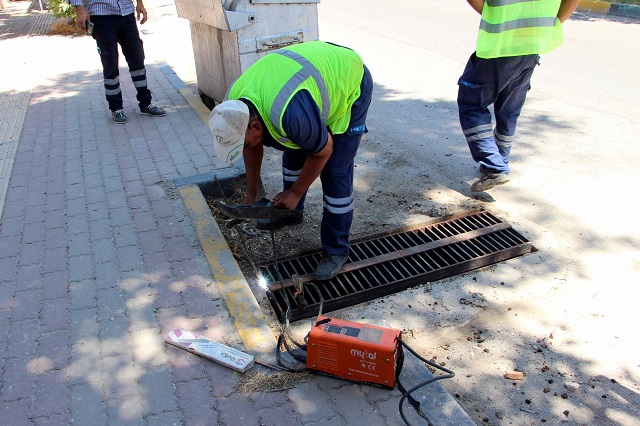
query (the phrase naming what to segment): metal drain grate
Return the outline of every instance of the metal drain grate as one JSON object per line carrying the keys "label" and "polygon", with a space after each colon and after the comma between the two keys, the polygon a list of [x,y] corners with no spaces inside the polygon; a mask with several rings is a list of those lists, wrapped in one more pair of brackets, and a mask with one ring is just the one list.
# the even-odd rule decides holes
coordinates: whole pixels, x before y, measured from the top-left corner
{"label": "metal drain grate", "polygon": [[320,251],[280,260],[278,264],[283,282],[278,282],[274,263],[261,265],[263,277],[268,281],[267,295],[281,322],[287,309],[287,300],[291,307],[290,321],[317,316],[321,298],[323,302],[323,312],[327,312],[397,292],[419,284],[444,278],[524,254],[532,251],[532,244],[509,225],[490,213],[482,211],[467,214],[427,226],[392,232],[360,240],[352,243],[349,259],[338,276],[328,281],[320,282],[314,281],[315,286],[304,285],[303,298],[296,294],[292,276],[297,275],[304,282],[313,281],[313,272],[321,257]]}

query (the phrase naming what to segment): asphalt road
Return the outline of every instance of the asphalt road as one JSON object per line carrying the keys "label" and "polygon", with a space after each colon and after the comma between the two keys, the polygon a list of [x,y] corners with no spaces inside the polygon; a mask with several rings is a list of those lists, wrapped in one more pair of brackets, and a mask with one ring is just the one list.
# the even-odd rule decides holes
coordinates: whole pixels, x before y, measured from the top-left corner
{"label": "asphalt road", "polygon": [[[446,291],[482,292],[496,309],[519,304],[520,318],[504,316],[494,320],[516,335],[540,336],[555,329],[556,369],[566,365],[577,382],[586,383],[590,376],[604,375],[624,384],[638,402],[640,371],[636,325],[640,308],[640,292],[637,285],[640,269],[640,230],[637,219],[640,154],[637,144],[639,130],[640,90],[635,82],[640,62],[640,21],[577,13],[564,26],[566,43],[543,58],[532,79],[532,88],[519,123],[518,133],[512,152],[512,181],[477,199],[484,207],[501,211],[509,221],[526,231],[540,252],[538,260],[512,262],[482,271],[471,284],[469,275],[453,281],[439,297],[447,299]],[[464,2],[355,0],[347,2],[324,0],[320,5],[320,38],[350,46],[362,54],[374,77],[377,95],[370,111],[368,138],[382,149],[376,154],[362,154],[384,159],[383,167],[368,174],[360,188],[402,193],[407,185],[433,181],[449,190],[449,201],[473,198],[468,186],[478,174],[459,129],[456,104],[457,81],[474,46],[479,16]],[[609,419],[623,425],[629,417],[601,414],[594,408],[571,418],[578,423]],[[418,318],[396,312],[392,325],[428,329],[425,311]],[[515,364],[533,370],[532,360],[517,353],[518,338],[513,338],[512,345],[501,348]],[[471,323],[482,327],[481,314],[465,313],[448,324],[458,330]],[[480,397],[486,390],[480,380],[472,385],[458,384],[448,388],[453,392],[466,390]],[[513,293],[488,296],[505,281],[513,286]],[[409,203],[438,197],[426,190],[420,195],[408,195]],[[487,365],[469,360],[469,369],[477,373]],[[409,292],[404,298],[409,301],[418,294]],[[504,397],[498,390],[492,400]],[[363,316],[373,315],[365,309]]]}

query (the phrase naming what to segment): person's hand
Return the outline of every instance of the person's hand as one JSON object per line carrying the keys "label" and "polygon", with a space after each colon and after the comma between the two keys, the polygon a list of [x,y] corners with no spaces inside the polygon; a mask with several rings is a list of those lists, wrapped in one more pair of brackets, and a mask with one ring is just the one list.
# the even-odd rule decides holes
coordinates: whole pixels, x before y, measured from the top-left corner
{"label": "person's hand", "polygon": [[247,194],[244,199],[243,198],[242,204],[253,204],[258,201],[258,196],[254,194]]}
{"label": "person's hand", "polygon": [[140,21],[140,24],[144,24],[147,20],[147,12],[142,2],[143,1],[138,0],[136,8],[137,18],[138,21]]}
{"label": "person's hand", "polygon": [[89,14],[87,10],[82,6],[75,6],[74,9],[76,17],[76,24],[80,30],[87,31],[86,24],[87,19],[89,19]]}
{"label": "person's hand", "polygon": [[301,197],[291,190],[287,190],[279,193],[271,200],[275,208],[282,209],[287,209],[292,210],[296,208],[301,198]]}

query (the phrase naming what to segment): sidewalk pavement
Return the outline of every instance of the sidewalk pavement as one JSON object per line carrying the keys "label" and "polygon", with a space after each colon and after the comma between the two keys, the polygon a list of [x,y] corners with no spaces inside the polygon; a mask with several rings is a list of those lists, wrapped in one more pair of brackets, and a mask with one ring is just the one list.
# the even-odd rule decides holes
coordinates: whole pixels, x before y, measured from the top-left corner
{"label": "sidewalk pavement", "polygon": [[[197,229],[173,181],[224,167],[214,155],[209,130],[180,79],[167,64],[147,61],[147,77],[155,102],[167,110],[166,118],[153,118],[138,114],[133,87],[127,69],[120,69],[127,124],[113,124],[103,97],[101,72],[93,41],[85,37],[40,37],[33,32],[34,24],[24,25],[27,2],[17,2],[2,11],[3,32],[13,35],[0,40],[0,57],[12,60],[0,72],[0,177],[6,191],[0,225],[0,415],[3,425],[49,424],[260,425],[305,424],[352,425],[402,425],[398,410],[400,391],[382,389],[320,376],[304,376],[298,383],[272,392],[242,393],[236,389],[246,376],[265,369],[259,366],[244,375],[164,344],[163,336],[176,327],[186,328],[241,349],[246,346],[225,302],[197,234]],[[470,419],[437,382],[425,392],[423,409],[436,425],[471,424]],[[176,14],[159,11],[172,2],[146,6],[168,32]],[[415,424],[423,423],[408,406],[405,415]],[[421,377],[410,375],[407,384]]]}

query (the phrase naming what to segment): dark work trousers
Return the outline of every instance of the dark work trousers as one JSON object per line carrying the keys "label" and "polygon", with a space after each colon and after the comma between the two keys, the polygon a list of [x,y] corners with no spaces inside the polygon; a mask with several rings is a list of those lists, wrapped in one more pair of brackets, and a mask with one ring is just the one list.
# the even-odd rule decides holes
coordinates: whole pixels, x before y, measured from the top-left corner
{"label": "dark work trousers", "polygon": [[[479,164],[481,171],[491,173],[509,173],[509,158],[512,144],[516,131],[516,123],[526,99],[527,92],[530,88],[530,81],[534,70],[539,61],[539,55],[532,55],[487,59],[478,58],[475,54],[472,54],[460,79],[457,99],[460,123],[473,158]],[[488,108],[493,103],[496,124],[493,128],[491,113]]]}
{"label": "dark work trousers", "polygon": [[124,16],[112,15],[94,15],[90,17],[94,25],[92,36],[96,41],[103,68],[104,85],[106,97],[110,110],[114,111],[123,107],[122,95],[119,78],[119,56],[117,44],[120,44],[122,52],[127,62],[133,83],[137,91],[137,98],[140,109],[144,109],[151,103],[152,95],[147,87],[146,70],[144,64],[144,56],[143,43],[140,38],[134,14]]}
{"label": "dark work trousers", "polygon": [[[323,214],[321,226],[321,242],[325,253],[331,255],[347,255],[350,249],[349,234],[353,218],[354,195],[353,191],[354,171],[354,160],[363,134],[367,132],[365,121],[372,97],[373,83],[370,72],[365,65],[363,78],[360,86],[361,94],[352,106],[349,127],[345,133],[333,135],[333,152],[320,175],[323,193]],[[284,151],[282,158],[284,190],[290,189],[293,185],[303,167],[307,157],[307,153],[299,151]],[[303,211],[306,193],[298,204],[297,209]]]}

